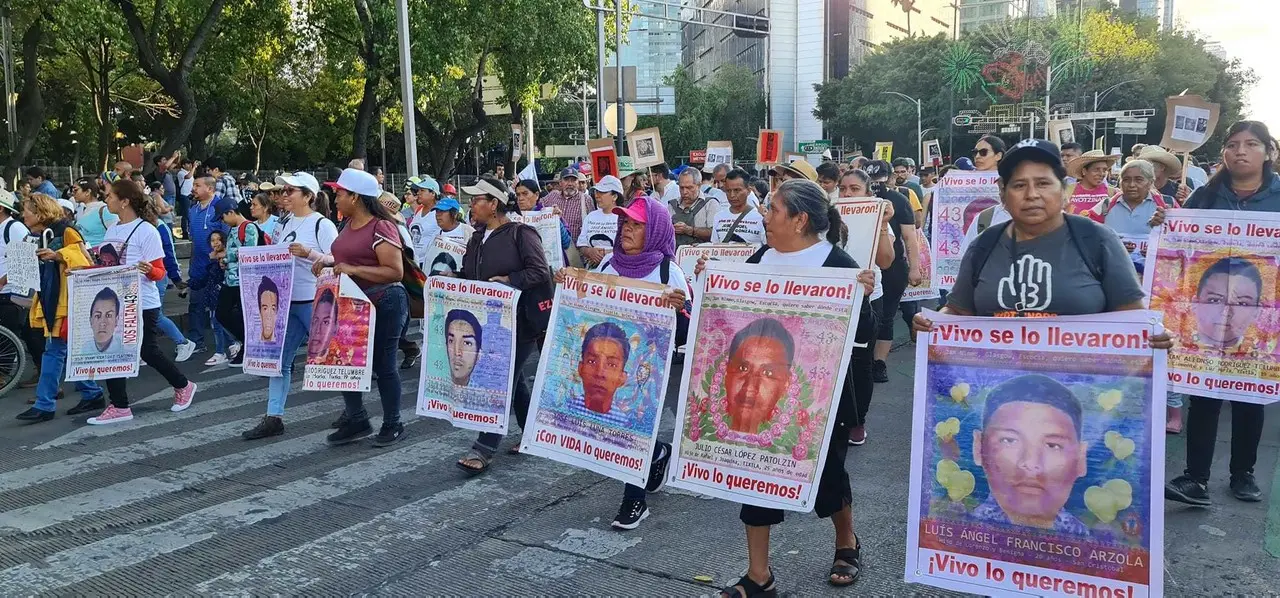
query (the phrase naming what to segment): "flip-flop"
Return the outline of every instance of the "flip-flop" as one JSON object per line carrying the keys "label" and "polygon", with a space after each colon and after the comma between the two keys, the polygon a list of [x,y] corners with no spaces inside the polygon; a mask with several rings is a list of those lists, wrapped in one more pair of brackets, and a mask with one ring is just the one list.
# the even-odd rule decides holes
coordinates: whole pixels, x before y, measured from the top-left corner
{"label": "flip-flop", "polygon": [[[463,458],[456,462],[456,466],[470,476],[475,476],[484,473],[489,467],[492,461],[492,457],[487,457],[472,448]],[[475,468],[464,463],[469,461],[478,461],[482,463],[481,467]]]}

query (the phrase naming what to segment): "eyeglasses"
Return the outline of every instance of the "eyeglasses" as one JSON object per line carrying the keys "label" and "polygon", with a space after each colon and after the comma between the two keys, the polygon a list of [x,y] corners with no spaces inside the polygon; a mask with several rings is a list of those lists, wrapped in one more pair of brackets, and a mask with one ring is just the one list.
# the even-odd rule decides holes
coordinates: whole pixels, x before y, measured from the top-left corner
{"label": "eyeglasses", "polygon": [[987,148],[975,148],[971,154],[978,157],[984,157],[991,153],[991,150]]}
{"label": "eyeglasses", "polygon": [[292,187],[282,187],[278,189],[278,192],[285,195],[290,195],[297,189]]}

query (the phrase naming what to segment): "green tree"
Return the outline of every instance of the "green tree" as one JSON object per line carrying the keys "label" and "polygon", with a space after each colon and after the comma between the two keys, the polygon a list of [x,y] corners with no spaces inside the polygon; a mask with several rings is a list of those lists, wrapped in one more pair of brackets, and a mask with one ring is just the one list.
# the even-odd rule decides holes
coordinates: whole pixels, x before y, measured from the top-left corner
{"label": "green tree", "polygon": [[638,119],[638,128],[657,127],[661,130],[665,156],[688,156],[689,151],[705,149],[707,141],[728,140],[733,143],[735,159],[753,159],[759,130],[764,127],[766,103],[764,95],[753,73],[744,67],[730,66],[719,70],[708,85],[698,86],[683,68],[678,68],[667,81],[674,89],[676,111],[674,115],[648,116]]}

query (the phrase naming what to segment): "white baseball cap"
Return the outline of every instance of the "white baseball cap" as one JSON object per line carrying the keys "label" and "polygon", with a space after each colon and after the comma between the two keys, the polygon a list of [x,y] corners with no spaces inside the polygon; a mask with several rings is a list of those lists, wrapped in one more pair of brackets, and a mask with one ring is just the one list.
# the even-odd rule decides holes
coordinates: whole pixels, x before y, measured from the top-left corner
{"label": "white baseball cap", "polygon": [[337,187],[359,195],[378,198],[383,191],[377,181],[375,176],[365,171],[353,168],[348,168],[343,170],[336,183]]}
{"label": "white baseball cap", "polygon": [[621,182],[617,177],[610,175],[606,175],[599,180],[594,186],[596,191],[612,192],[616,193],[620,198],[624,192]]}
{"label": "white baseball cap", "polygon": [[319,192],[320,186],[316,178],[307,172],[300,171],[290,174],[275,177],[275,185],[288,186],[299,188],[306,188],[314,195]]}

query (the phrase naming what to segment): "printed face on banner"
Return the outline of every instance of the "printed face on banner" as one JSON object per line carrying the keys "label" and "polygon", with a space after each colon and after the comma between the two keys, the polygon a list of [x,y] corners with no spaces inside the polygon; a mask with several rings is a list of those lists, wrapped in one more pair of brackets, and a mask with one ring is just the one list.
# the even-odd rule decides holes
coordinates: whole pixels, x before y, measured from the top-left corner
{"label": "printed face on banner", "polygon": [[111,287],[103,287],[93,299],[89,313],[89,328],[92,332],[94,348],[97,352],[102,353],[114,350],[119,347],[119,317],[121,309],[121,302],[116,292]]}
{"label": "printed face on banner", "polygon": [[[1151,356],[1114,354],[1107,351],[1040,352],[1030,349],[992,349],[944,345],[927,347],[928,365],[923,398],[917,396],[917,409],[923,408],[923,460],[916,484],[920,487],[918,540],[920,549],[987,559],[1005,567],[1035,567],[1060,572],[1066,579],[1141,584],[1159,583],[1151,579],[1152,517],[1152,457],[1155,447],[1149,415],[1155,391]],[[1076,329],[1063,325],[1047,336],[1072,334]],[[944,565],[929,571],[935,575],[946,573]],[[908,563],[908,575],[920,565]]]}
{"label": "printed face on banner", "polygon": [[759,319],[737,333],[731,345],[724,379],[726,412],[730,429],[739,432],[753,434],[760,432],[761,426],[773,419],[772,414],[784,397],[791,382],[794,350],[794,341],[780,323],[772,319]]}
{"label": "printed face on banner", "polygon": [[446,346],[451,378],[455,386],[468,386],[482,349],[481,342],[483,330],[478,320],[469,310],[455,309],[447,314],[445,327]]}
{"label": "printed face on banner", "polygon": [[586,408],[597,413],[606,414],[610,412],[616,392],[627,382],[626,367],[630,351],[630,343],[622,329],[615,323],[601,322],[588,329],[584,337],[582,349],[579,359],[577,371],[581,384],[581,390]]}
{"label": "printed face on banner", "polygon": [[1166,311],[1166,325],[1180,334],[1185,348],[1209,354],[1231,354],[1263,356],[1273,362],[1280,361],[1276,351],[1280,331],[1277,327],[1276,282],[1277,259],[1273,257],[1232,255],[1230,250],[1200,252],[1161,248],[1158,257],[1152,307]]}
{"label": "printed face on banner", "polygon": [[317,283],[317,294],[313,304],[313,311],[309,335],[307,364],[312,365],[327,365],[363,367],[369,362],[366,346],[370,328],[370,304],[339,296],[338,286],[339,277],[334,274],[320,277]]}
{"label": "printed face on banner", "polygon": [[319,293],[313,304],[313,313],[310,325],[308,347],[308,362],[323,362],[334,334],[337,325],[338,317],[336,283],[332,288],[326,288]]}
{"label": "printed face on banner", "polygon": [[279,334],[277,328],[279,312],[279,292],[275,284],[270,278],[264,277],[258,286],[257,294],[258,298],[258,308],[261,340],[268,343],[275,343],[279,341]]}

